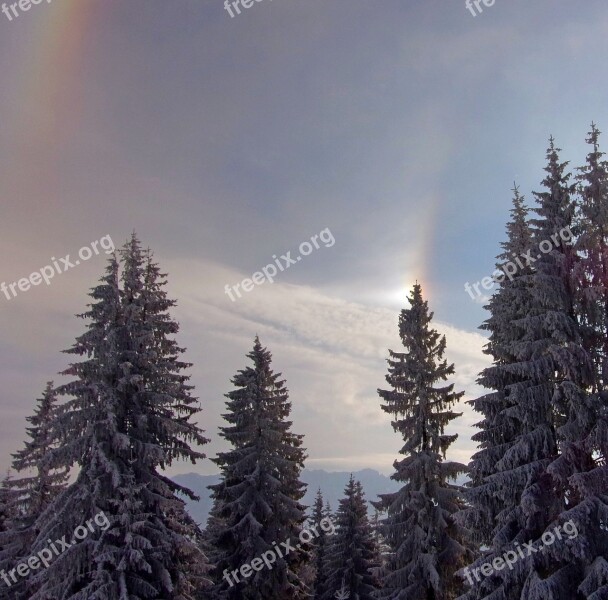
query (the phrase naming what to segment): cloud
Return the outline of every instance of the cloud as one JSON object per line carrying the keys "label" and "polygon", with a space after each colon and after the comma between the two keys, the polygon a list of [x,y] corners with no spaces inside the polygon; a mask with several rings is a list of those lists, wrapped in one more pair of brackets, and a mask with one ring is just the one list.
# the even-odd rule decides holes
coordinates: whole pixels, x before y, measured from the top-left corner
{"label": "cloud", "polygon": [[[212,451],[221,446],[214,429],[220,423],[215,421],[223,406],[222,394],[232,389],[228,379],[247,364],[246,353],[250,350],[256,333],[273,354],[274,366],[286,378],[293,406],[294,431],[306,434],[305,442],[313,464],[349,465],[353,468],[382,466],[376,457],[395,456],[402,442],[392,430],[389,417],[381,410],[376,388],[385,386],[387,348],[399,350],[398,311],[384,306],[374,306],[350,301],[307,286],[281,282],[263,283],[233,303],[224,293],[224,285],[239,282],[247,275],[211,262],[188,260],[166,264],[171,276],[171,294],[181,299],[177,311],[191,351],[188,356],[194,363],[194,379],[206,412],[214,422],[208,432],[213,436]],[[487,340],[479,334],[461,330],[451,325],[437,322],[435,326],[447,339],[447,358],[456,364],[455,389],[465,391],[465,399],[475,397],[481,391],[475,382],[478,373],[488,362],[481,349]],[[463,418],[452,425],[451,430],[461,435],[452,452],[456,460],[465,460],[473,451],[471,424],[478,420],[469,407],[462,404]],[[212,348],[225,348],[221,355],[215,355]],[[385,465],[385,471],[393,463],[390,459]]]}

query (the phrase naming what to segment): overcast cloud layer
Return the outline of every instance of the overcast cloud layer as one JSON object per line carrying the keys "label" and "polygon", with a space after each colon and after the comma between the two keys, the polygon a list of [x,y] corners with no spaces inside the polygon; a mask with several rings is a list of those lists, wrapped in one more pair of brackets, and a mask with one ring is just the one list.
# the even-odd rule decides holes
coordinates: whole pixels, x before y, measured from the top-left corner
{"label": "overcast cloud layer", "polygon": [[[344,470],[370,466],[388,473],[400,443],[380,409],[376,389],[384,385],[388,347],[398,350],[397,319],[410,285],[418,279],[436,314],[436,327],[448,337],[448,358],[456,363],[455,385],[470,399],[477,394],[476,375],[486,363],[477,327],[486,315],[462,287],[491,273],[510,207],[510,190],[515,180],[529,199],[543,177],[544,153],[550,133],[575,167],[585,159],[584,139],[592,119],[608,132],[606,69],[608,10],[603,0],[574,3],[567,0],[499,0],[474,18],[461,1],[431,0],[262,0],[232,20],[218,0],[56,0],[38,5],[11,22],[0,16],[0,199],[3,211],[0,226],[1,281],[13,282],[107,234],[120,245],[134,228],[169,275],[169,292],[179,303],[176,313],[202,410],[200,421],[213,441],[206,449],[211,456],[222,446],[217,435],[230,378],[244,366],[256,332],[273,353],[275,366],[285,376],[293,403],[294,431],[305,434],[310,466]],[[105,256],[99,256],[9,301],[0,295],[2,410],[0,425],[0,469],[24,440],[25,419],[47,380],[68,364],[62,353],[85,326],[72,315],[84,311],[88,290],[103,273]],[[224,290],[327,227],[336,244],[320,248],[269,282],[231,303]],[[465,406],[452,456],[465,462],[472,452],[475,415]],[[195,468],[203,474],[216,471],[207,460]]]}

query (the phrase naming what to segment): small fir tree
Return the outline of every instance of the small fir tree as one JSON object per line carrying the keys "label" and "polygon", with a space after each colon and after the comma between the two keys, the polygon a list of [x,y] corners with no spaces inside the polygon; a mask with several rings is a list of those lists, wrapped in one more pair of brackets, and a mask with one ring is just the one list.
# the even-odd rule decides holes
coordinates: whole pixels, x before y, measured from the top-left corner
{"label": "small fir tree", "polygon": [[[256,336],[253,349],[248,356],[254,364],[238,372],[232,381],[236,389],[228,393],[227,412],[224,416],[229,425],[221,429],[221,436],[233,446],[229,451],[220,453],[214,461],[221,468],[221,483],[210,487],[217,509],[218,523],[222,523],[212,542],[216,550],[213,596],[228,600],[297,600],[309,597],[309,592],[301,576],[301,570],[309,557],[307,551],[297,543],[305,518],[305,507],[300,503],[306,486],[299,479],[306,455],[302,445],[303,436],[292,433],[290,419],[291,407],[284,381],[271,368],[271,355]],[[276,558],[271,568],[251,569],[247,578],[240,571],[242,566],[250,564],[267,552],[272,552]],[[290,546],[289,551],[283,546],[284,542]]]}
{"label": "small fir tree", "polygon": [[326,575],[325,589],[322,596],[323,600],[333,600],[338,592],[349,595],[341,596],[358,600],[372,600],[379,585],[374,575],[377,564],[378,551],[367,513],[367,506],[361,484],[353,479],[352,474],[345,490],[345,497],[341,500],[335,517],[336,527],[335,535],[330,540],[326,555],[324,568]]}

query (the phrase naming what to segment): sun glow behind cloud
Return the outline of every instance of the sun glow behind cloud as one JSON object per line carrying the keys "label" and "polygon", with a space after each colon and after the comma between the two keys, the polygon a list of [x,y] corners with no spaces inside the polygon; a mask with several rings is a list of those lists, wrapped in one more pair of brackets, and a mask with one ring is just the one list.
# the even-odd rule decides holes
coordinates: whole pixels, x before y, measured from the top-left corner
{"label": "sun glow behind cloud", "polygon": [[400,255],[397,266],[401,275],[402,285],[388,293],[385,297],[389,304],[403,307],[407,306],[407,301],[414,284],[418,283],[422,286],[423,296],[426,300],[431,300],[433,292],[432,279],[430,272],[430,267],[432,263],[433,249],[437,228],[437,217],[441,202],[439,195],[433,193],[419,212],[408,219],[408,235],[409,239]]}
{"label": "sun glow behind cloud", "polygon": [[[385,385],[386,363],[389,348],[399,350],[398,309],[349,301],[306,286],[276,282],[256,287],[236,302],[231,302],[223,292],[225,282],[241,280],[244,275],[208,261],[163,262],[170,273],[171,294],[180,299],[177,314],[186,334],[185,345],[195,351],[188,356],[195,365],[195,381],[204,405],[203,425],[208,416],[214,422],[224,410],[223,394],[231,389],[229,379],[246,364],[245,354],[249,351],[256,333],[273,354],[274,366],[286,378],[294,408],[294,428],[305,435],[312,465],[340,468],[346,464],[376,468],[385,472],[391,469],[392,460],[382,461],[389,455],[395,457],[402,442],[392,430],[388,416],[381,409],[376,389]],[[481,392],[474,379],[487,362],[481,350],[485,340],[481,335],[460,330],[452,326],[437,322],[433,324],[447,339],[447,358],[456,363],[456,376],[452,378],[457,390],[465,390],[467,400]],[[466,460],[475,449],[470,437],[474,431],[471,426],[478,420],[467,405],[457,407],[466,414],[453,425],[460,438],[449,454],[453,460]],[[218,441],[214,431],[208,431],[214,439],[212,453],[218,450]],[[217,356],[213,348],[225,348]]]}

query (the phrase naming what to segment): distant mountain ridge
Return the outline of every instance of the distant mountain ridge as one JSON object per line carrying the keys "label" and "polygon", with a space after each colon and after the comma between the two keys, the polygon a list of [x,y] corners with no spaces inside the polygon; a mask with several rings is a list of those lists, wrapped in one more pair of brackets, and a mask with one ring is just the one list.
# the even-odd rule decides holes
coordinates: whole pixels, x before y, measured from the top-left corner
{"label": "distant mountain ridge", "polygon": [[[311,507],[318,489],[321,489],[324,499],[330,503],[332,510],[337,508],[339,499],[343,497],[344,489],[351,474],[351,471],[337,472],[330,472],[322,470],[311,470],[305,469],[302,473],[301,479],[307,486],[307,491],[302,503]],[[179,484],[189,488],[201,498],[199,502],[187,501],[188,510],[196,522],[204,527],[211,507],[211,501],[208,486],[218,483],[220,479],[219,474],[211,475],[201,475],[194,473],[174,475],[172,479]],[[398,490],[401,485],[371,468],[352,472],[355,479],[360,481],[363,487],[367,501],[376,500],[379,494],[388,493]],[[370,504],[370,511],[373,510]]]}

